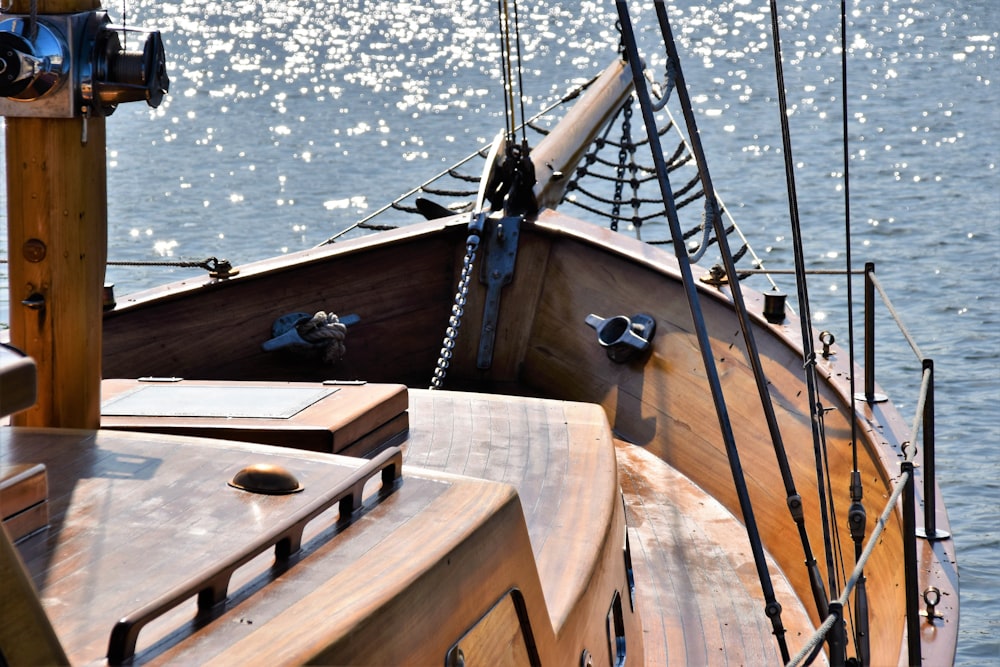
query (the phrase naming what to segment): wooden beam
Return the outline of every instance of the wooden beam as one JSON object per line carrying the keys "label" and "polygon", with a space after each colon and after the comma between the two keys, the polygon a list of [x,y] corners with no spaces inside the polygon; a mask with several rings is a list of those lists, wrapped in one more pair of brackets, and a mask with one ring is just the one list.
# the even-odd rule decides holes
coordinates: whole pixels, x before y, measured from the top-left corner
{"label": "wooden beam", "polygon": [[[38,365],[38,401],[34,407],[13,417],[18,425],[93,428],[99,427],[102,333],[102,296],[107,250],[105,123],[103,116],[87,119],[17,118],[6,118],[6,142],[8,209],[8,244],[10,261],[11,343],[32,357]],[[40,0],[38,14],[72,13],[97,9],[101,3],[90,0]],[[9,12],[28,13],[31,7],[27,0],[14,0]],[[27,299],[34,307],[21,305]],[[83,123],[87,123],[85,144]]]}

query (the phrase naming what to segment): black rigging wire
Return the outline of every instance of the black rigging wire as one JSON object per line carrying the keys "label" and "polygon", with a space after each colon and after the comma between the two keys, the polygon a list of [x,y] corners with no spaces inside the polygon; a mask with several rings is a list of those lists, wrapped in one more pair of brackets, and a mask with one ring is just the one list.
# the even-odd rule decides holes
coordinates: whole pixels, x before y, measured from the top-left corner
{"label": "black rigging wire", "polygon": [[514,115],[513,89],[510,56],[509,16],[507,12],[507,0],[498,0],[498,16],[500,24],[499,34],[501,43],[501,79],[504,90],[503,96],[504,100],[505,126],[508,138],[512,139],[516,134]]}
{"label": "black rigging wire", "polygon": [[774,59],[785,167],[786,186],[793,239],[793,250],[803,350],[803,363],[809,404],[817,479],[817,489],[823,532],[830,598],[838,598],[833,549],[824,480],[825,476],[823,462],[825,455],[824,411],[818,395],[816,373],[816,356],[811,333],[811,316],[806,278],[802,236],[795,182],[782,55],[778,12],[776,0],[770,0],[770,8]]}
{"label": "black rigging wire", "polygon": [[524,99],[523,70],[521,48],[521,41],[519,29],[518,4],[517,0],[513,0],[514,16],[515,42],[517,61],[517,68],[518,94],[521,119],[522,140],[523,145],[527,145],[526,124],[525,118]]}
{"label": "black rigging wire", "polygon": [[[852,371],[849,376],[850,394],[853,400],[855,393],[855,379],[853,371],[855,367],[854,325],[853,306],[853,282],[851,278],[853,265],[852,254],[850,176],[850,166],[848,125],[847,44],[846,2],[841,0],[840,6],[841,34],[841,49],[843,148],[843,161],[845,213],[845,262],[848,278],[847,282],[848,322],[849,341],[848,342],[850,367]],[[852,471],[858,473],[857,421],[851,419]]]}
{"label": "black rigging wire", "polygon": [[[851,437],[852,469],[850,483],[851,504],[848,513],[848,524],[855,549],[855,564],[862,558],[866,523],[866,512],[862,503],[863,493],[862,479],[858,464],[858,423],[854,407],[856,387],[855,382],[855,356],[852,240],[851,231],[850,160],[848,100],[847,35],[848,30],[847,21],[846,0],[841,0],[840,5],[841,50],[843,167],[845,222],[845,259],[847,278],[847,300],[849,365],[851,372],[848,377],[851,406]],[[870,664],[868,607],[865,579],[863,571],[858,580],[851,617],[856,657],[859,664],[864,667]]]}
{"label": "black rigging wire", "polygon": [[[730,282],[734,302],[761,404],[784,487],[790,513],[797,528],[810,578],[813,595],[820,616],[826,616],[828,603],[806,529],[801,497],[797,491],[768,387],[768,381],[764,371],[738,279],[734,261],[722,223],[721,214],[717,212],[709,222],[715,225],[715,234],[727,274],[733,278]],[[673,63],[677,94],[683,106],[689,140],[703,179],[706,196],[714,198],[714,189],[701,146],[687,89],[680,64],[680,60],[672,34],[663,0],[656,0],[655,8],[669,59]]]}

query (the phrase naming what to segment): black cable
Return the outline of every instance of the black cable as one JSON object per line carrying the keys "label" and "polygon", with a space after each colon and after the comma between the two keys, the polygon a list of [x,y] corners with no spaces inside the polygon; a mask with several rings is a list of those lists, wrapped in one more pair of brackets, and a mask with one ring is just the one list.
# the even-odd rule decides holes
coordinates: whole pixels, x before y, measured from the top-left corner
{"label": "black cable", "polygon": [[[796,284],[800,315],[801,334],[803,349],[803,361],[811,420],[814,454],[816,461],[817,489],[826,556],[830,598],[837,598],[836,574],[824,483],[822,444],[824,439],[823,426],[823,410],[819,401],[815,368],[816,358],[811,329],[811,317],[805,273],[805,263],[794,172],[783,68],[779,23],[776,0],[770,0],[773,47],[785,168],[786,185],[793,242],[793,252],[796,271]],[[824,609],[820,616],[827,616]]]}
{"label": "black cable", "polygon": [[[801,497],[797,491],[768,387],[768,381],[761,362],[739,281],[720,215],[716,215],[709,221],[714,225],[726,273],[733,278],[730,282],[734,304],[746,346],[748,356],[786,494],[786,502],[798,532],[804,555],[805,564],[809,572],[813,596],[820,617],[826,616],[828,601],[806,529]],[[676,90],[685,118],[689,140],[699,168],[699,173],[703,175],[705,193],[714,198],[714,190],[701,145],[690,99],[667,16],[664,0],[656,0],[655,6],[668,57],[675,64]],[[804,333],[804,344],[811,344],[809,333]]]}
{"label": "black cable", "polygon": [[[841,0],[840,7],[841,40],[842,120],[845,223],[845,260],[847,276],[848,334],[849,366],[852,370],[848,377],[851,402],[851,433],[852,467],[850,486],[851,505],[848,514],[848,523],[855,549],[855,563],[859,561],[863,552],[866,523],[866,513],[863,504],[863,486],[858,464],[858,421],[855,414],[854,404],[856,388],[854,371],[855,366],[855,355],[852,238],[851,231],[850,162],[847,52],[848,54],[846,0]],[[870,664],[868,604],[865,578],[862,572],[855,593],[855,599],[851,616],[856,657],[862,667]]]}
{"label": "black cable", "polygon": [[526,127],[524,104],[523,70],[521,48],[521,41],[519,29],[518,4],[517,0],[513,0],[514,12],[515,44],[516,48],[517,64],[518,94],[521,118],[522,141],[525,146],[527,145]]}
{"label": "black cable", "polygon": [[[739,504],[765,603],[765,612],[770,621],[784,662],[788,662],[789,656],[784,628],[781,621],[781,605],[777,602],[747,485],[733,433],[730,419],[700,302],[688,252],[683,242],[676,208],[674,204],[661,147],[659,141],[651,141],[650,145],[653,161],[656,166],[674,247],[701,354],[712,396]],[[656,136],[656,124],[627,5],[624,0],[617,0],[616,4],[623,38],[633,76],[633,82],[648,136]],[[660,22],[665,43],[673,40],[667,25],[665,30]],[[657,1],[657,13],[665,12],[661,0]],[[684,87],[678,69],[678,91]],[[706,181],[706,191],[714,198],[713,192]]]}

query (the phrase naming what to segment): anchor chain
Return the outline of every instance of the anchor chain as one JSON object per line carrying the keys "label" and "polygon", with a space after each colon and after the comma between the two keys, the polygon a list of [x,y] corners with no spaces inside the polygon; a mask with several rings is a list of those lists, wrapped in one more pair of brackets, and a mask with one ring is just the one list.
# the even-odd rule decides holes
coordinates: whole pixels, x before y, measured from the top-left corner
{"label": "anchor chain", "polygon": [[632,109],[631,100],[627,100],[623,108],[622,137],[619,147],[618,160],[616,171],[612,213],[610,225],[611,231],[618,231],[618,220],[620,215],[625,177],[626,162],[629,150],[633,150],[631,138],[631,121]]}
{"label": "anchor chain", "polygon": [[469,226],[469,235],[466,242],[466,251],[453,305],[437,362],[434,370],[430,389],[442,389],[452,356],[464,312],[474,263],[480,240],[480,236],[486,216],[482,213],[475,216]]}

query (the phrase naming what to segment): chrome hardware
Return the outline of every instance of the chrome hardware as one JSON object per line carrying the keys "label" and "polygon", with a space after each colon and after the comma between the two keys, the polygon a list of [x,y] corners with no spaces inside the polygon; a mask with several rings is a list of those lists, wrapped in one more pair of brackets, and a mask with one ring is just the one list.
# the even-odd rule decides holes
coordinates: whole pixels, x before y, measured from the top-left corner
{"label": "chrome hardware", "polygon": [[460,647],[454,647],[448,654],[445,660],[447,667],[465,667],[466,663],[466,659],[464,653]]}
{"label": "chrome hardware", "polygon": [[636,314],[630,318],[623,315],[616,316],[606,319],[594,314],[589,314],[584,322],[596,330],[599,344],[606,349],[608,357],[616,363],[625,363],[638,354],[647,351],[655,331],[655,320],[648,314]]}
{"label": "chrome hardware", "polygon": [[[162,39],[158,31],[138,30],[118,26],[104,25],[99,30],[94,48],[91,99],[109,116],[120,103],[144,101],[152,108],[158,107],[169,88],[169,79],[166,72],[165,54]],[[142,50],[128,51],[123,48],[119,34],[126,37],[130,34],[142,37]]]}
{"label": "chrome hardware", "polygon": [[457,338],[464,314],[464,310],[467,300],[470,280],[486,217],[486,212],[480,212],[472,215],[468,228],[469,234],[466,240],[466,251],[454,300],[437,362],[434,369],[430,389],[442,389],[450,365]]}
{"label": "chrome hardware", "polygon": [[823,359],[827,359],[832,355],[831,348],[835,341],[835,336],[830,332],[825,330],[820,332],[818,338],[823,347],[822,353]]}
{"label": "chrome hardware", "polygon": [[43,23],[35,22],[33,30],[29,20],[23,17],[14,17],[0,22],[0,96],[25,101],[34,101],[46,95],[60,84],[69,71],[69,54],[67,45],[61,35]]}
{"label": "chrome hardware", "polygon": [[[113,26],[104,10],[71,14],[42,15],[37,17],[9,16],[0,21],[0,115],[18,117],[70,118],[112,114],[120,103],[144,100],[152,107],[158,107],[169,88],[162,38],[158,32]],[[131,51],[121,47],[130,35],[142,45],[140,50]]]}
{"label": "chrome hardware", "polygon": [[45,297],[40,293],[34,292],[25,299],[21,301],[22,305],[32,310],[40,311],[45,309]]}
{"label": "chrome hardware", "polygon": [[940,619],[945,617],[940,612],[936,611],[936,606],[940,603],[941,597],[940,590],[932,586],[924,590],[922,594],[923,599],[926,605],[926,609],[921,611],[920,615],[928,620],[932,624],[934,619]]}

